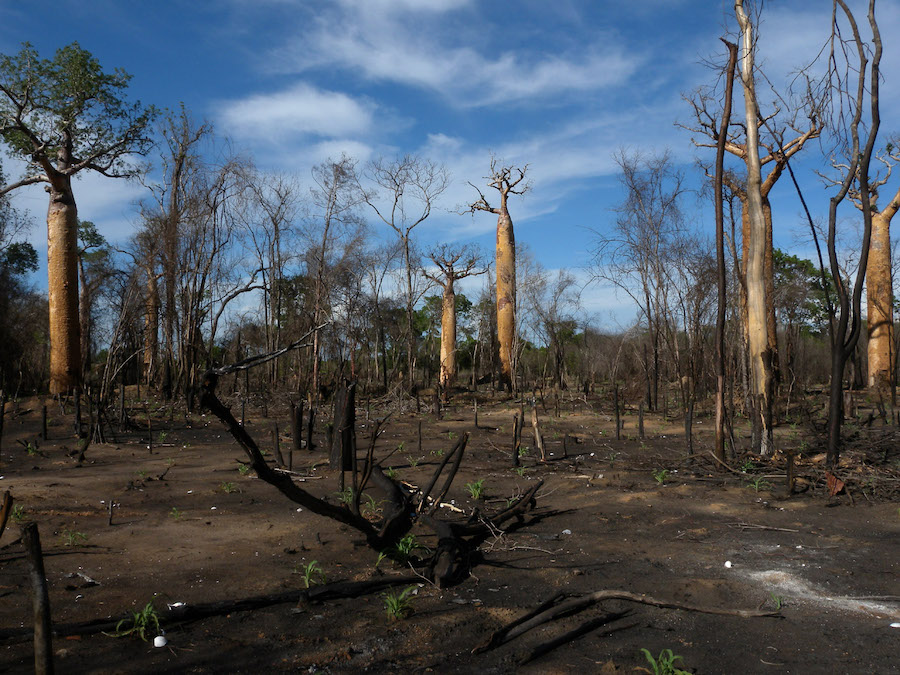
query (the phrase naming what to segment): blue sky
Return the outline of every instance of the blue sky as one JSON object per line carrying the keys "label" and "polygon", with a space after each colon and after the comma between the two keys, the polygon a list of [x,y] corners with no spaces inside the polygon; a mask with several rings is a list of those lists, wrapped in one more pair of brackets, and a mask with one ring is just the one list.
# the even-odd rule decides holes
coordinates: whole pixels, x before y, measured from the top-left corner
{"label": "blue sky", "polygon": [[[131,96],[158,106],[176,108],[181,101],[199,118],[208,119],[264,170],[291,172],[307,181],[311,165],[344,152],[361,160],[412,152],[446,164],[454,178],[437,214],[419,231],[424,244],[449,239],[472,241],[491,252],[495,221],[488,213],[462,217],[451,212],[475,195],[466,182],[482,183],[492,153],[508,162],[528,164],[534,191],[510,204],[517,236],[547,268],[584,268],[589,262],[594,229],[605,230],[615,218],[612,208],[622,199],[611,154],[622,147],[651,153],[668,149],[689,174],[698,155],[710,159],[712,151],[697,150],[675,121],[690,122],[690,112],[681,95],[715,79],[702,60],[723,53],[718,38],[735,27],[729,0],[516,0],[246,0],[129,2],[121,0],[0,0],[0,52],[13,53],[27,40],[45,57],[76,39],[108,69],[120,67],[132,74]],[[775,84],[782,85],[792,70],[813,58],[827,35],[831,3],[826,0],[785,0],[766,4],[760,39],[764,68]],[[127,237],[134,229],[136,201],[145,195],[137,184],[90,176],[76,185],[80,216],[94,221],[111,240]],[[808,248],[800,235],[799,206],[786,179],[773,193],[777,245],[803,253]],[[890,68],[900,58],[890,38],[885,46],[883,128],[892,133],[900,96]],[[16,195],[16,203],[35,214],[33,240],[43,256],[46,195],[37,187]],[[589,309],[619,321],[627,319],[626,300],[596,287],[585,294]],[[801,164],[816,213],[824,213],[828,198],[810,171],[825,162],[816,146]],[[879,12],[883,36],[896,36],[900,23],[898,3],[881,0]],[[697,216],[711,232],[710,211],[704,208]]]}

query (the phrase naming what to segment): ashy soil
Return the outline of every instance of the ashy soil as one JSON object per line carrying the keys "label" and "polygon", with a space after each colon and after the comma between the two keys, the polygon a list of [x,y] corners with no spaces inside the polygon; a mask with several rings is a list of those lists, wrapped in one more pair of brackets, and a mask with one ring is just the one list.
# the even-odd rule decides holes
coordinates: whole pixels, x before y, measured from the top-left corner
{"label": "ashy soil", "polygon": [[[486,539],[472,556],[471,575],[456,586],[441,590],[422,579],[407,595],[410,613],[399,621],[387,616],[383,592],[313,604],[282,603],[163,627],[169,644],[158,649],[134,636],[56,635],[53,644],[57,673],[381,672],[494,673],[634,672],[651,666],[640,651],[672,650],[684,671],[699,673],[898,673],[900,626],[900,456],[893,428],[879,429],[878,452],[857,454],[842,470],[848,490],[829,497],[821,458],[803,455],[798,464],[800,494],[786,494],[784,460],[737,459],[731,471],[717,471],[709,455],[711,421],[698,419],[695,457],[689,462],[677,426],[648,415],[646,439],[637,438],[636,415],[626,415],[622,440],[615,440],[613,417],[594,400],[565,402],[559,412],[539,408],[549,455],[544,465],[530,446],[518,473],[511,466],[510,437],[516,404],[481,399],[476,429],[470,400],[446,408],[442,417],[394,410],[375,451],[403,482],[421,486],[462,432],[471,432],[467,452],[440,516],[464,520],[475,507],[490,515],[543,478],[535,509],[513,526]],[[119,618],[152,602],[156,608],[243,599],[303,589],[305,569],[315,584],[412,573],[367,547],[359,533],[289,503],[275,488],[238,469],[246,458],[216,418],[197,414],[188,417],[151,403],[153,446],[149,452],[145,405],[133,406],[131,430],[115,431],[115,442],[91,445],[80,467],[69,454],[75,446],[71,421],[52,403],[49,441],[39,441],[41,401],[33,398],[8,407],[0,456],[0,491],[9,490],[21,508],[0,539],[0,672],[23,673],[32,671],[32,645],[21,629],[31,626],[31,591],[18,525],[30,519],[40,526],[54,625]],[[781,609],[781,618],[720,616],[613,601],[540,627],[486,653],[472,653],[491,633],[559,592],[582,594],[605,589],[647,594],[663,601],[723,609]],[[294,452],[293,467],[305,489],[337,502],[338,476],[325,466],[324,435],[316,434],[317,449]],[[272,424],[279,422],[283,452],[290,447],[287,406],[248,410],[247,428],[263,447],[272,448]],[[587,633],[522,666],[519,662],[537,646],[605,614]],[[359,445],[366,447],[375,417],[389,410],[372,403],[358,408]],[[482,480],[485,496],[476,502],[465,485]],[[435,547],[434,536],[416,529],[419,545]],[[780,443],[798,443],[783,429]],[[522,445],[534,446],[527,425]],[[868,479],[860,478],[859,463],[866,462]],[[418,448],[419,421],[425,438]]]}

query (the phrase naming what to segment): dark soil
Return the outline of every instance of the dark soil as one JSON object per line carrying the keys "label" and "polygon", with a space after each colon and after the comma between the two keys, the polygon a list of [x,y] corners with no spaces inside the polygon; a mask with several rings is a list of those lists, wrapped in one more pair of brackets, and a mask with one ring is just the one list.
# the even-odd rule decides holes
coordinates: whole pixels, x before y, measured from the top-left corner
{"label": "dark soil", "polygon": [[[402,445],[385,463],[405,482],[420,486],[460,434],[471,431],[468,449],[449,496],[441,517],[464,520],[474,507],[493,513],[542,477],[536,508],[519,523],[486,539],[472,557],[471,576],[443,591],[422,580],[410,596],[410,615],[399,621],[387,616],[382,592],[316,604],[283,603],[167,626],[164,649],[130,636],[56,635],[53,645],[57,673],[320,672],[630,672],[649,666],[640,649],[656,654],[667,648],[683,658],[676,665],[696,673],[898,673],[900,605],[900,457],[893,428],[877,429],[877,452],[853,454],[839,471],[849,490],[829,497],[822,458],[805,453],[798,464],[800,494],[786,494],[784,458],[747,464],[739,457],[732,472],[717,471],[708,453],[710,420],[698,420],[694,459],[688,462],[678,426],[648,416],[646,440],[637,439],[636,415],[625,416],[624,439],[616,441],[610,412],[577,400],[564,403],[558,416],[540,410],[550,461],[541,465],[533,448],[524,456],[522,476],[510,467],[510,437],[515,404],[481,401],[478,430],[469,404],[448,407],[440,421],[427,413],[394,412],[376,448],[379,457]],[[32,643],[16,631],[31,626],[31,598],[23,547],[17,541],[20,521],[35,520],[43,542],[54,625],[120,617],[151,602],[159,610],[176,601],[194,605],[303,589],[303,570],[314,560],[329,582],[411,574],[398,563],[379,559],[357,532],[297,508],[267,483],[238,471],[244,455],[214,417],[153,410],[153,449],[150,453],[143,405],[133,408],[133,430],[117,434],[116,443],[91,445],[80,467],[68,453],[75,445],[70,421],[52,404],[50,435],[31,455],[19,441],[35,443],[39,435],[41,401],[33,398],[8,407],[0,457],[0,491],[9,490],[22,510],[0,539],[0,672],[32,672]],[[612,601],[529,632],[487,653],[471,654],[495,630],[561,591],[579,595],[605,588],[645,593],[661,600],[724,609],[782,608],[781,619],[719,616]],[[325,465],[324,436],[316,435],[320,450],[294,452],[293,465],[309,491],[336,502],[338,479]],[[286,405],[270,406],[267,419],[255,408],[246,428],[268,449],[275,420],[283,430],[282,451],[290,447]],[[519,663],[535,646],[604,614],[625,613],[524,666]],[[358,409],[359,445],[366,446],[375,415],[387,411],[374,404]],[[465,485],[483,479],[485,499],[475,502]],[[799,446],[795,431],[781,428],[780,444]],[[415,529],[421,545],[434,547],[434,537]],[[418,420],[423,420],[423,448],[417,449]],[[112,526],[108,524],[108,501],[114,501]],[[523,445],[533,446],[527,425]]]}

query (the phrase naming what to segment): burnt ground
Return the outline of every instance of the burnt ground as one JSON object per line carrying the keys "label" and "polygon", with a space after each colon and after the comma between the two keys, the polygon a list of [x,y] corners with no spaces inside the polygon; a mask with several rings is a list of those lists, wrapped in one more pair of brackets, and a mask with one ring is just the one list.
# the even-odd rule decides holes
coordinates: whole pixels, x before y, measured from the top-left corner
{"label": "burnt ground", "polygon": [[[410,594],[411,614],[399,622],[388,618],[381,592],[297,607],[293,601],[164,627],[169,644],[160,649],[138,639],[97,634],[55,637],[53,645],[57,673],[326,672],[631,672],[649,665],[639,651],[672,649],[689,673],[897,673],[900,618],[900,454],[894,429],[886,427],[839,471],[849,490],[830,498],[822,462],[793,429],[780,429],[779,444],[806,449],[798,465],[800,494],[786,495],[784,461],[739,458],[734,464],[746,471],[718,472],[708,457],[710,420],[698,422],[697,457],[689,463],[676,426],[648,416],[646,439],[637,439],[636,415],[626,415],[623,440],[616,440],[610,412],[578,401],[564,403],[559,416],[540,410],[550,461],[541,465],[533,448],[524,456],[522,476],[509,466],[513,403],[481,401],[477,430],[470,405],[449,406],[441,420],[424,412],[394,412],[376,448],[380,457],[402,445],[386,462],[403,481],[421,486],[458,435],[470,430],[472,439],[447,501],[465,513],[441,508],[443,518],[465,518],[474,506],[490,514],[543,478],[536,509],[515,526],[486,539],[473,556],[471,577],[443,591],[423,581]],[[165,407],[151,407],[154,448],[149,453],[143,404],[132,411],[136,427],[107,444],[92,444],[81,467],[66,454],[74,445],[70,420],[51,409],[50,438],[31,455],[23,444],[38,438],[41,400],[29,399],[8,407],[0,461],[0,491],[10,490],[21,509],[0,540],[0,672],[31,672],[31,643],[11,633],[30,624],[31,598],[18,524],[29,519],[39,523],[55,625],[120,616],[145,606],[235,600],[303,588],[302,569],[314,560],[329,582],[408,574],[398,563],[379,559],[358,533],[292,505],[270,485],[237,470],[244,455],[215,418],[198,414],[168,419]],[[731,609],[782,608],[782,619],[719,616],[613,601],[529,632],[485,654],[470,653],[496,629],[561,591],[578,594],[605,589],[625,590],[679,603]],[[305,489],[336,501],[337,475],[321,465],[325,452],[303,450],[292,457]],[[518,664],[535,646],[606,613],[626,613],[525,665]],[[275,419],[288,429],[286,405],[250,411],[246,429],[268,448]],[[366,444],[374,416],[385,411],[374,404],[358,409],[360,446]],[[483,479],[485,499],[475,503],[464,485]],[[436,545],[428,530],[417,531],[421,545]],[[423,422],[423,448],[418,451],[417,424]],[[108,524],[108,500],[114,501],[112,526]],[[522,444],[533,446],[527,426]],[[569,457],[561,457],[566,433]]]}

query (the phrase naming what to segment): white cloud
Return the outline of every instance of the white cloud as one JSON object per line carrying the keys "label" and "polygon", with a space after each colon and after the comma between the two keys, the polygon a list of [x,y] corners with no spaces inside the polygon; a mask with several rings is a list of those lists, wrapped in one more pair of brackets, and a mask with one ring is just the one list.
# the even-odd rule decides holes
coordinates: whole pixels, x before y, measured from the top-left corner
{"label": "white cloud", "polygon": [[[423,17],[420,12],[399,11],[421,6],[412,0],[380,0],[376,2],[344,0],[341,11],[324,13],[307,33],[305,26],[294,47],[280,47],[272,53],[272,60],[287,72],[303,72],[316,68],[343,68],[374,81],[393,82],[429,90],[441,96],[454,106],[472,107],[523,102],[569,93],[596,91],[626,82],[644,58],[610,36],[597,35],[593,47],[548,54],[534,49],[505,50],[494,56],[461,44],[461,38],[448,23],[453,11],[470,4],[451,0],[428,4],[431,16]],[[488,35],[496,27],[484,26]],[[492,45],[491,39],[486,39],[483,44]]]}
{"label": "white cloud", "polygon": [[340,136],[366,133],[372,127],[373,105],[359,101],[343,93],[318,89],[306,83],[301,82],[285,90],[269,94],[256,94],[246,98],[225,103],[221,116],[226,129],[237,137],[251,139],[268,139],[279,142],[290,136],[306,135],[325,136]]}

